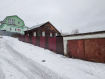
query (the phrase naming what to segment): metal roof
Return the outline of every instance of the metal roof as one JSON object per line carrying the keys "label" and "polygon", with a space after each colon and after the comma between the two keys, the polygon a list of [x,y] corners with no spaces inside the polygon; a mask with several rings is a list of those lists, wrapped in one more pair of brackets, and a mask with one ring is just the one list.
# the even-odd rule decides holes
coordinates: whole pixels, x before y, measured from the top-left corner
{"label": "metal roof", "polygon": [[105,33],[105,30],[101,31],[98,31],[85,33],[74,34],[68,35],[64,35],[63,37],[76,36],[81,36],[79,35],[83,36],[81,35],[87,35],[100,34]]}
{"label": "metal roof", "polygon": [[44,23],[38,24],[33,26],[30,28],[28,29],[30,30],[41,26],[45,24],[46,23],[48,22],[46,22]]}

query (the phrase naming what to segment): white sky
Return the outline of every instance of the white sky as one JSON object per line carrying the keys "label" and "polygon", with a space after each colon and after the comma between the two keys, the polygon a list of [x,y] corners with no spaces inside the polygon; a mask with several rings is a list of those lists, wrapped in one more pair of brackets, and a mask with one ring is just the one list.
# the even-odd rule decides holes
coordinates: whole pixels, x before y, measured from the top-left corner
{"label": "white sky", "polygon": [[105,0],[0,0],[0,20],[2,20],[7,16],[16,15],[20,17],[20,18],[24,20],[26,26],[31,27],[37,24],[43,23],[49,21],[60,31],[71,33],[71,31],[78,28],[80,33],[84,32],[88,32],[99,31],[105,30]]}

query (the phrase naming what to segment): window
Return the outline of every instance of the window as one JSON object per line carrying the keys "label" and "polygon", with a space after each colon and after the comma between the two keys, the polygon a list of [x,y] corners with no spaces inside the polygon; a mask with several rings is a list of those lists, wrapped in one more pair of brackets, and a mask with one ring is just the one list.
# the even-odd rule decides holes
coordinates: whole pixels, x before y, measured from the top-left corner
{"label": "window", "polygon": [[14,21],[12,18],[12,23],[13,25]]}
{"label": "window", "polygon": [[19,20],[18,23],[19,24],[20,24]]}
{"label": "window", "polygon": [[12,24],[12,19],[10,19],[10,24]]}
{"label": "window", "polygon": [[36,32],[35,31],[33,35],[36,36]]}
{"label": "window", "polygon": [[58,36],[57,32],[56,34],[55,32],[55,36]]}
{"label": "window", "polygon": [[50,37],[52,37],[52,33],[50,33]]}
{"label": "window", "polygon": [[8,19],[8,25],[9,23],[9,17]]}
{"label": "window", "polygon": [[13,24],[15,24],[15,20],[13,18]]}
{"label": "window", "polygon": [[16,27],[15,30],[16,32]]}
{"label": "window", "polygon": [[15,20],[14,19],[10,19],[9,17],[8,22],[8,24],[15,24]]}
{"label": "window", "polygon": [[43,31],[42,34],[43,38],[45,35],[45,31]]}
{"label": "window", "polygon": [[11,24],[11,19],[8,19],[8,24]]}

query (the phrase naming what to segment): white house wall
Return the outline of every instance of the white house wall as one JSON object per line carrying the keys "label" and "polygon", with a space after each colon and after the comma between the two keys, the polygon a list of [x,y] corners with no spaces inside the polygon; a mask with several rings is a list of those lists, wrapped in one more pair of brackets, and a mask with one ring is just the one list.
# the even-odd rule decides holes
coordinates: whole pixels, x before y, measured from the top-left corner
{"label": "white house wall", "polygon": [[100,33],[102,34],[97,34],[85,35],[73,36],[71,36],[63,37],[64,50],[64,54],[67,54],[67,41],[70,40],[75,40],[86,39],[99,38],[105,38],[105,33]]}
{"label": "white house wall", "polygon": [[[20,28],[18,29],[21,29],[21,32],[19,31],[15,31],[15,28],[17,30],[18,28],[17,27],[13,27],[7,26],[9,25],[4,25],[1,30],[7,30],[5,31],[15,32],[19,33],[24,34],[24,33],[23,29]],[[11,31],[10,29],[11,28]]]}

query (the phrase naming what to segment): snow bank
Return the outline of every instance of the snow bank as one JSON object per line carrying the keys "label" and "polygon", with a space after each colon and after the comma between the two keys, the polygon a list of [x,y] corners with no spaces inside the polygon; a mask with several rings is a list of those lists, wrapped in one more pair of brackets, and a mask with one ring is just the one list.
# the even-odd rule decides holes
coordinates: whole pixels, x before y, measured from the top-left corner
{"label": "snow bank", "polygon": [[[53,72],[59,76],[60,77],[56,77],[56,79],[61,79],[59,78],[66,79],[104,79],[105,77],[105,64],[99,63],[95,63],[81,60],[75,59],[67,58],[61,55],[55,53],[46,49],[35,46],[31,44],[26,43],[19,41],[17,40],[19,39],[8,37],[3,37],[3,39],[0,39],[2,46],[4,43],[4,42],[8,45],[6,46],[12,48],[16,51],[21,54],[23,55],[21,56],[28,58],[28,60],[31,60],[37,63],[36,65],[37,65],[46,72],[47,69],[51,71],[53,74]],[[1,47],[0,50],[0,55],[4,54],[2,52],[4,51],[5,52],[7,51],[4,45],[4,49],[1,50]],[[24,65],[20,66],[21,68],[22,69],[27,71],[27,68],[23,67],[25,66]],[[2,69],[3,73],[5,72],[3,67],[5,65],[2,65]],[[8,55],[8,58],[12,59],[12,57]],[[24,79],[28,79],[26,78],[24,77]],[[16,79],[20,79],[22,78],[18,78]],[[17,62],[18,64],[20,63],[18,62]],[[7,73],[3,74],[6,75],[6,74]],[[9,60],[12,61],[14,60]],[[53,79],[55,79],[54,77]]]}

